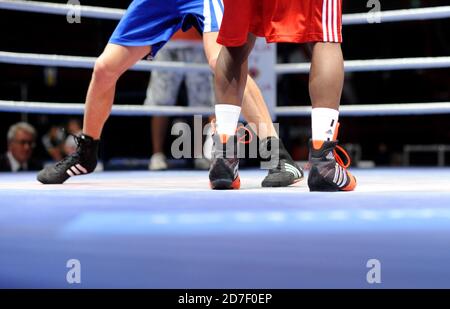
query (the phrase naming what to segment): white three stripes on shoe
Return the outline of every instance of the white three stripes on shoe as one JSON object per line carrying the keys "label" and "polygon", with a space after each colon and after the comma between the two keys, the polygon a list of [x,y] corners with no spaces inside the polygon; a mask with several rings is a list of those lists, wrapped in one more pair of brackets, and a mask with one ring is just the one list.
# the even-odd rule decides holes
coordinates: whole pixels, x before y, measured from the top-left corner
{"label": "white three stripes on shoe", "polygon": [[299,170],[294,166],[290,164],[286,163],[284,163],[284,167],[286,171],[291,173],[297,178],[301,178],[301,174]]}
{"label": "white three stripes on shoe", "polygon": [[88,172],[84,167],[79,164],[77,164],[69,168],[66,172],[69,176],[74,176],[82,174],[87,174]]}
{"label": "white three stripes on shoe", "polygon": [[84,167],[79,164],[76,164],[76,168],[82,172],[82,173],[87,174],[88,172]]}
{"label": "white three stripes on shoe", "polygon": [[73,173],[77,175],[81,174],[81,172],[74,166],[73,165],[70,169]]}
{"label": "white three stripes on shoe", "polygon": [[239,164],[236,164],[233,171],[234,175],[234,178],[237,178],[238,176],[238,174]]}
{"label": "white three stripes on shoe", "polygon": [[348,180],[347,173],[343,167],[336,163],[335,168],[335,173],[334,177],[333,182],[341,188],[345,186]]}

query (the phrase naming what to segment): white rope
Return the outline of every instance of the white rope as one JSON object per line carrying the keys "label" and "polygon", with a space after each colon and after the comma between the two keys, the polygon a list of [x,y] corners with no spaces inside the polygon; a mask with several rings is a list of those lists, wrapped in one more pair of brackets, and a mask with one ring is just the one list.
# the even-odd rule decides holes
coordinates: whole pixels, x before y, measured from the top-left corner
{"label": "white rope", "polygon": [[[130,116],[149,116],[153,115],[158,116],[179,116],[202,115],[210,115],[214,113],[213,108],[209,107],[201,107],[163,106],[137,105],[113,105],[111,115]],[[47,114],[69,114],[73,115],[78,114],[83,115],[85,104],[75,103],[60,103],[40,102],[8,101],[0,100],[0,112],[15,112],[24,113]]]}
{"label": "white rope", "polygon": [[[351,72],[376,71],[406,70],[421,69],[448,68],[450,67],[450,57],[421,57],[417,58],[405,58],[383,59],[357,60],[351,60],[345,61],[345,72]],[[310,63],[293,63],[291,64],[278,64],[275,69],[278,74],[309,73],[310,69]]]}
{"label": "white rope", "polygon": [[[379,17],[381,22],[392,22],[435,19],[450,18],[450,6],[440,6],[436,7],[411,9],[383,11],[379,13],[365,13],[343,14],[343,24],[348,25],[365,24],[370,23],[374,17]],[[17,10],[22,11],[53,14],[62,15],[66,15],[74,9],[73,6],[66,4],[17,0],[0,0],[0,9]],[[126,10],[118,9],[88,6],[80,6],[81,17],[119,20],[123,15]]]}
{"label": "white rope", "polygon": [[[450,114],[450,102],[432,102],[428,103],[390,104],[354,105],[342,105],[339,113],[343,116],[377,116],[400,115],[420,115],[443,114]],[[177,107],[134,105],[114,105],[112,111],[112,115],[129,116],[152,116],[150,115],[171,116],[212,115],[214,110],[209,107]],[[8,101],[0,100],[0,112],[13,112],[26,113],[49,114],[84,114],[84,104],[74,103],[27,102],[21,101]],[[288,107],[277,107],[275,111],[276,116],[310,116],[311,112],[311,107],[305,106],[292,106]]]}
{"label": "white rope", "polygon": [[[23,11],[37,13],[43,13],[59,15],[66,15],[71,12],[76,8],[72,5],[66,4],[62,4],[46,2],[41,2],[17,0],[0,0],[0,9]],[[107,8],[103,7],[83,6],[79,6],[80,12],[80,16],[88,18],[95,18],[115,20],[119,20],[124,14],[125,10],[121,9]]]}
{"label": "white rope", "polygon": [[[93,57],[89,57],[54,55],[23,53],[6,52],[0,51],[0,63],[6,63],[27,65],[51,66],[77,68],[93,68],[94,65],[97,58]],[[163,70],[181,72],[179,71],[200,72],[209,72],[211,71],[208,65],[191,63],[179,62],[146,61],[145,61],[141,61],[131,68],[131,70],[140,71]]]}
{"label": "white rope", "polygon": [[367,13],[345,14],[343,16],[343,25],[350,25],[365,24],[372,21],[376,18],[380,18],[380,23],[423,20],[450,18],[450,6],[439,6],[437,7],[421,8],[409,9],[384,11],[377,13]]}
{"label": "white rope", "polygon": [[[345,116],[408,115],[415,114],[420,115],[450,113],[450,102],[440,103],[386,104],[378,105],[341,105],[341,114]],[[346,72],[418,69],[443,68],[450,67],[450,57],[431,57],[423,58],[383,59],[345,61]],[[343,25],[368,24],[374,18],[380,18],[380,22],[391,22],[450,18],[450,6],[386,11],[375,14],[369,13],[343,14]],[[82,68],[92,68],[97,58],[85,57],[0,52],[0,62],[28,65],[37,65]],[[84,104],[0,101],[0,111],[7,112],[19,112],[53,114],[82,114],[84,110]],[[212,108],[192,107],[172,107],[129,105],[114,105],[112,115],[134,116],[153,115],[208,115],[212,113]],[[39,13],[66,15],[74,10],[73,6],[66,4],[59,4],[42,2],[15,0],[0,0],[0,9],[16,10]],[[183,62],[158,62],[140,61],[131,70],[148,71],[155,69],[161,69],[173,71],[185,71],[210,72],[208,65],[181,63]],[[81,17],[119,20],[123,15],[125,10],[109,8],[85,6],[79,6]],[[291,107],[277,107],[275,113],[279,116],[310,116],[311,107],[293,106]],[[298,64],[281,64],[276,66],[277,74],[302,73],[309,72],[310,63],[302,63]]]}
{"label": "white rope", "polygon": [[[450,57],[423,57],[421,58],[376,59],[370,60],[350,60],[345,62],[345,68],[346,72],[378,71],[403,70],[420,69],[445,68],[450,67]],[[13,64],[30,65],[51,66],[77,68],[93,68],[96,58],[92,57],[67,56],[59,55],[32,54],[7,52],[0,51],[0,62]],[[164,70],[171,71],[210,72],[209,66],[204,64],[197,64],[181,62],[141,61],[130,69],[137,71]],[[295,63],[293,64],[277,64],[275,70],[277,74],[308,73],[310,69],[310,63]]]}
{"label": "white rope", "polygon": [[[416,103],[394,104],[383,104],[361,105],[341,105],[340,110],[340,115],[345,116],[384,116],[407,115],[422,115],[445,114],[450,114],[450,102],[431,102],[429,103]],[[291,106],[289,107],[277,107],[276,112],[277,116],[311,116],[311,107],[303,106]]]}

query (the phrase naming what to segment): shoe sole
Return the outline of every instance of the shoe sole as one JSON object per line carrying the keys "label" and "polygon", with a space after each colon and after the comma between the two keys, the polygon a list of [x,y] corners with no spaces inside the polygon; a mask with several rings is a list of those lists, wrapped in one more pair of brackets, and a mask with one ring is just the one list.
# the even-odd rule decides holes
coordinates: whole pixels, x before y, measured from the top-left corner
{"label": "shoe sole", "polygon": [[337,192],[341,191],[341,190],[333,188],[329,188],[324,186],[319,186],[321,187],[309,187],[309,191],[312,192]]}
{"label": "shoe sole", "polygon": [[302,178],[296,179],[293,181],[268,181],[264,180],[261,185],[263,186],[261,187],[287,187],[291,185],[293,185],[303,180],[303,176]]}
{"label": "shoe sole", "polygon": [[62,181],[57,181],[59,182],[54,181],[54,182],[46,180],[48,179],[43,179],[39,174],[36,179],[41,183],[45,185],[54,185],[63,184],[68,178]]}
{"label": "shoe sole", "polygon": [[239,177],[232,181],[228,179],[218,179],[210,182],[210,185],[211,189],[216,190],[236,190],[240,188],[240,179]]}
{"label": "shoe sole", "polygon": [[310,192],[349,192],[354,191],[354,190],[356,186],[356,178],[352,175],[351,174],[351,179],[349,183],[346,187],[340,188],[335,185],[335,184],[324,179],[322,183],[314,184],[315,185],[308,183],[308,185]]}

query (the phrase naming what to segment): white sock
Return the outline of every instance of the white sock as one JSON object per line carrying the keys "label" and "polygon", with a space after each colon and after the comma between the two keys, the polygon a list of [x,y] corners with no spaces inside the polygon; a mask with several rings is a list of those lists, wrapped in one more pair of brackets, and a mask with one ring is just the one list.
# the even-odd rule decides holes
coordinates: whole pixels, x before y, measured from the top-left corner
{"label": "white sock", "polygon": [[238,122],[241,110],[241,107],[233,105],[227,104],[216,104],[215,107],[216,125],[216,129],[218,134],[225,134],[230,136],[235,135]]}
{"label": "white sock", "polygon": [[334,137],[335,132],[338,121],[339,113],[337,110],[328,108],[313,108],[311,117],[312,121],[312,141],[332,141]]}

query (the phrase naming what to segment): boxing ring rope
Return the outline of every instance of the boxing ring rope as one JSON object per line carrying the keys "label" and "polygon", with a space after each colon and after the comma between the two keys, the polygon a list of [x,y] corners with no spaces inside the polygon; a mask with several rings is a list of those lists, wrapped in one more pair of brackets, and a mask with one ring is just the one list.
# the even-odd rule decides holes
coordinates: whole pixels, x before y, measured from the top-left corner
{"label": "boxing ring rope", "polygon": [[[212,108],[206,107],[161,106],[138,105],[113,105],[111,115],[128,116],[149,116],[153,115],[160,116],[181,116],[204,115],[210,115],[214,112]],[[10,101],[0,100],[0,112],[19,112],[43,114],[84,114],[84,104],[78,103],[57,103],[41,102],[19,101]]]}
{"label": "boxing ring rope", "polygon": [[[76,10],[84,17],[117,20],[123,16],[125,10],[119,9],[63,4],[16,0],[0,0],[0,9],[16,10],[39,13],[66,15]],[[419,58],[353,60],[345,61],[345,72],[356,72],[450,68],[450,57],[421,57]],[[450,102],[433,102],[429,103],[393,104],[353,105],[341,105],[341,115],[360,116],[427,114],[435,114],[450,113]],[[379,18],[380,22],[393,22],[450,18],[450,6],[441,6],[426,8],[396,10],[372,13],[343,14],[343,25],[367,24],[375,18]],[[96,61],[96,57],[86,57],[21,53],[7,52],[0,51],[0,63],[27,65],[52,66],[89,69],[93,67]],[[0,112],[17,112],[59,114],[83,114],[84,104],[68,103],[28,102],[6,101],[0,100]],[[112,115],[132,116],[145,115],[206,115],[212,113],[212,109],[205,107],[173,107],[130,105],[114,105]],[[210,72],[209,66],[205,64],[196,64],[179,62],[141,61],[130,69],[136,71],[165,70],[169,71]],[[310,63],[297,63],[295,64],[277,64],[275,68],[276,74],[308,73],[310,69]],[[311,107],[303,106],[290,106],[288,107],[276,107],[275,114],[279,116],[310,116]]]}
{"label": "boxing ring rope", "polygon": [[[57,55],[35,54],[6,52],[0,51],[0,63],[5,63],[25,65],[50,66],[55,67],[80,68],[92,69],[97,58],[95,57],[68,56],[62,55]],[[144,61],[140,61],[129,70],[150,72],[152,70],[160,70],[182,72],[211,72],[211,70],[207,64],[200,64],[180,62],[158,61]]]}
{"label": "boxing ring rope", "polygon": [[393,10],[376,13],[365,13],[343,14],[343,25],[352,25],[365,24],[374,19],[375,18],[379,18],[381,23],[410,21],[427,20],[449,18],[450,16],[450,6],[440,6],[436,7],[422,8],[409,9]]}
{"label": "boxing ring rope", "polygon": [[[60,55],[33,54],[6,52],[0,51],[0,63],[5,63],[25,65],[50,66],[55,67],[81,68],[92,69],[97,58],[95,57],[70,56]],[[200,64],[180,62],[158,61],[147,61],[140,61],[129,70],[150,72],[152,70],[160,70],[182,72],[212,72],[207,64]]]}
{"label": "boxing ring rope", "polygon": [[[430,57],[408,58],[381,59],[359,60],[351,60],[345,61],[345,72],[357,72],[380,71],[407,70],[424,69],[450,68],[450,56],[445,57]],[[275,69],[277,74],[310,73],[310,63],[290,63],[288,64],[277,64]],[[0,62],[2,57],[1,52],[0,53]]]}
{"label": "boxing ring rope", "polygon": [[[66,4],[53,3],[18,0],[0,0],[0,9],[5,9],[9,10],[22,11],[34,13],[42,13],[60,15],[66,15],[71,12],[75,9],[74,5]],[[80,13],[83,17],[92,18],[96,18],[114,20],[119,20],[124,14],[126,10],[120,9],[88,6],[79,6]]]}
{"label": "boxing ring rope", "polygon": [[[351,72],[380,71],[446,68],[450,68],[450,56],[445,57],[429,57],[390,59],[356,60],[351,60],[345,61],[345,72]],[[0,63],[61,67],[78,68],[93,68],[96,58],[90,57],[36,54],[5,52],[0,51]],[[209,66],[205,64],[198,64],[179,62],[149,61],[140,61],[129,70],[140,71],[161,70],[183,72],[210,72]],[[310,63],[296,63],[294,64],[277,64],[274,71],[278,74],[308,73],[310,69]]]}
{"label": "boxing ring rope", "polygon": [[[450,102],[431,102],[427,103],[404,103],[400,104],[396,103],[386,104],[347,105],[341,105],[339,109],[340,115],[345,116],[392,116],[417,115],[450,114]],[[286,106],[284,107],[276,107],[276,116],[311,116],[311,107],[307,106]]]}
{"label": "boxing ring rope", "polygon": [[[431,102],[427,103],[389,104],[346,105],[341,105],[340,110],[340,115],[345,116],[374,116],[417,115],[426,115],[450,113],[450,102]],[[118,116],[149,116],[153,115],[162,116],[176,116],[209,115],[213,113],[213,109],[208,107],[187,107],[175,106],[171,107],[139,105],[113,105],[111,114]],[[22,112],[40,114],[78,114],[82,115],[84,112],[84,104],[76,103],[58,103],[40,102],[10,101],[0,100],[0,112]],[[309,116],[311,113],[311,106],[287,106],[285,107],[276,107],[275,112],[278,116]]]}
{"label": "boxing ring rope", "polygon": [[[382,23],[387,22],[394,22],[450,18],[450,6],[441,6],[437,7],[410,9],[395,10],[373,13],[374,12],[363,13],[343,14],[343,24],[347,25],[368,24],[374,17],[379,18]],[[40,2],[17,0],[0,0],[0,9],[4,9],[37,13],[43,13],[61,15],[67,15],[75,10],[75,6],[68,4],[63,4]],[[80,10],[81,16],[89,18],[96,18],[114,20],[119,20],[125,12],[125,10],[119,9],[88,6],[79,6]]]}

